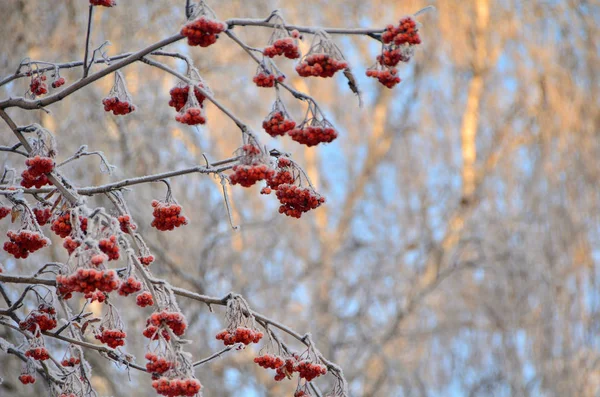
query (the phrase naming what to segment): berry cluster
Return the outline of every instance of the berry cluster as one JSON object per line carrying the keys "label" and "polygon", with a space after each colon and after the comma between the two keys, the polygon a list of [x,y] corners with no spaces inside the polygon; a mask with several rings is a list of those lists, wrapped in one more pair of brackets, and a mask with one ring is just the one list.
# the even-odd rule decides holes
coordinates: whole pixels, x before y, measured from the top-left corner
{"label": "berry cluster", "polygon": [[300,57],[300,53],[296,39],[299,37],[299,32],[295,29],[292,33],[292,37],[281,38],[277,40],[271,45],[266,47],[263,51],[264,55],[271,58],[282,55],[290,59],[296,59]]}
{"label": "berry cluster", "polygon": [[74,273],[68,276],[57,275],[58,291],[65,299],[69,299],[74,291],[86,294],[91,293],[97,290],[108,293],[118,289],[120,283],[116,273],[114,270],[106,270],[84,269],[80,268]]}
{"label": "berry cluster", "polygon": [[11,208],[9,207],[0,207],[0,220],[4,218],[10,214],[11,212]]}
{"label": "berry cluster", "polygon": [[180,123],[188,125],[192,125],[205,124],[206,122],[206,117],[204,111],[202,107],[190,107],[183,111],[182,111],[175,116],[176,121],[180,122]]}
{"label": "berry cluster", "polygon": [[146,256],[141,256],[138,258],[141,264],[148,266],[152,263],[153,263],[155,259],[153,255],[148,255]]}
{"label": "berry cluster", "polygon": [[84,298],[90,300],[90,303],[95,302],[102,303],[106,301],[107,297],[106,293],[97,290],[93,292],[89,292],[84,295]]}
{"label": "berry cluster", "polygon": [[35,96],[39,96],[47,93],[48,92],[48,88],[46,83],[45,82],[47,78],[44,74],[40,76],[34,77],[31,80],[30,85],[30,89],[31,93]]}
{"label": "berry cluster", "polygon": [[151,293],[147,291],[145,291],[136,296],[136,304],[141,307],[145,307],[150,306],[154,304],[154,301]]}
{"label": "berry cluster", "polygon": [[265,354],[254,358],[254,362],[263,368],[268,369],[278,369],[284,365],[284,360],[280,357],[269,354]]}
{"label": "berry cluster", "polygon": [[98,244],[99,248],[102,252],[108,256],[108,260],[115,260],[119,259],[119,248],[116,236],[112,235],[108,239],[106,238],[99,240]]}
{"label": "berry cluster", "polygon": [[67,367],[73,367],[79,364],[80,364],[81,360],[79,358],[73,357],[71,357],[67,359],[66,358],[61,361],[61,365]]}
{"label": "berry cluster", "polygon": [[298,361],[298,356],[294,354],[293,357],[286,358],[283,365],[276,369],[276,374],[274,378],[275,381],[280,381],[287,377],[287,378],[291,378],[292,375],[295,370],[295,366]]}
{"label": "berry cluster", "polygon": [[180,33],[188,39],[188,45],[193,46],[207,47],[215,43],[218,38],[218,34],[226,30],[227,26],[225,23],[201,16],[193,21],[189,22],[182,28]]}
{"label": "berry cluster", "polygon": [[411,45],[418,45],[422,43],[419,35],[416,21],[410,17],[405,17],[399,21],[398,26],[390,25],[386,26],[386,30],[382,35],[382,40],[384,44],[388,44],[392,43],[398,46],[406,44]]}
{"label": "berry cluster", "polygon": [[267,180],[275,175],[275,171],[266,164],[257,164],[255,165],[236,165],[231,169],[234,171],[230,178],[231,184],[234,185],[239,184],[244,187],[249,187],[253,185],[258,181],[263,180]]}
{"label": "berry cluster", "polygon": [[[169,93],[171,98],[169,102],[169,106],[174,107],[178,112],[184,107],[188,100],[189,86],[185,85],[186,86],[176,86],[171,89]],[[202,105],[206,97],[199,91],[198,87],[194,87],[195,96],[199,104]],[[199,84],[201,88],[206,88],[201,84]]]}
{"label": "berry cluster", "polygon": [[[44,208],[34,208],[33,211],[34,214],[37,222],[40,226],[42,226],[46,225],[49,221],[52,215],[52,212],[50,208],[46,207]],[[0,215],[1,217],[1,212]]]}
{"label": "berry cluster", "polygon": [[326,77],[331,77],[338,71],[348,68],[347,62],[336,59],[328,54],[323,53],[319,54],[313,54],[306,56],[306,58],[296,66],[296,70],[300,76],[305,77],[311,77],[309,76],[328,78]]}
{"label": "berry cluster", "polygon": [[265,131],[272,137],[281,136],[285,135],[289,131],[293,129],[296,125],[295,121],[287,118],[283,111],[274,111],[263,121],[262,125]]}
{"label": "berry cluster", "polygon": [[142,288],[142,284],[139,280],[134,277],[130,276],[131,277],[128,277],[126,281],[122,283],[118,291],[118,294],[122,296],[127,296],[131,294],[139,292]]}
{"label": "berry cluster", "polygon": [[120,223],[120,228],[123,233],[129,233],[129,229],[133,230],[132,231],[136,229],[137,227],[132,221],[130,215],[126,214],[118,217],[119,225]]}
{"label": "berry cluster", "polygon": [[[68,237],[72,232],[71,215],[69,212],[65,212],[54,220],[51,226],[51,230],[55,232],[59,236],[62,238]],[[79,217],[81,230],[85,233],[87,230],[87,218]]]}
{"label": "berry cluster", "polygon": [[70,256],[81,244],[80,240],[75,240],[68,236],[64,239],[63,246],[67,251]]}
{"label": "berry cluster", "polygon": [[232,333],[228,330],[223,330],[219,332],[216,336],[216,340],[222,340],[226,346],[233,345],[237,343],[243,343],[244,345],[248,345],[251,343],[257,343],[263,338],[263,333],[246,327],[237,327]]}
{"label": "berry cluster", "polygon": [[44,347],[34,347],[29,349],[25,352],[25,356],[31,358],[35,360],[42,361],[48,360],[50,357],[48,350]]}
{"label": "berry cluster", "polygon": [[10,231],[7,232],[7,236],[9,237],[10,241],[5,242],[3,247],[5,251],[11,254],[16,258],[27,258],[31,252],[32,253],[46,246],[50,243],[50,240],[41,235],[40,233],[27,230],[22,230],[18,232]]}
{"label": "berry cluster", "polygon": [[154,219],[150,225],[159,230],[164,231],[172,230],[177,227],[188,224],[185,216],[181,215],[181,206],[175,203],[161,202],[153,199],[152,206],[154,207],[153,214]]}
{"label": "berry cluster", "polygon": [[153,313],[147,321],[147,326],[151,326],[158,327],[163,323],[167,325],[172,331],[175,335],[180,336],[184,333],[187,327],[187,323],[183,315],[179,312],[172,312],[165,310]]}
{"label": "berry cluster", "polygon": [[100,333],[95,335],[96,339],[114,349],[125,344],[125,340],[126,334],[125,332],[119,329],[105,329],[101,326]]}
{"label": "berry cluster", "polygon": [[315,146],[321,143],[328,143],[337,138],[337,132],[331,126],[323,125],[324,126],[316,125],[311,126],[307,125],[300,128],[295,128],[287,133],[295,141],[301,144],[305,144],[309,147]]}
{"label": "berry cluster", "polygon": [[294,182],[294,179],[291,172],[286,170],[279,170],[275,176],[269,180],[267,182],[268,187],[277,190],[280,185],[291,184]]}
{"label": "berry cluster", "polygon": [[318,377],[327,373],[327,369],[324,365],[312,363],[312,362],[308,360],[304,360],[299,362],[295,365],[294,370],[299,373],[299,377],[306,379],[307,383]]}
{"label": "berry cluster", "polygon": [[382,66],[393,67],[397,66],[399,62],[407,62],[411,59],[407,52],[403,51],[399,48],[387,47],[383,49],[382,54],[377,56],[377,60]]}
{"label": "berry cluster", "polygon": [[116,1],[114,0],[90,0],[90,5],[97,6],[111,7],[116,6]]}
{"label": "berry cluster", "polygon": [[277,75],[277,77],[272,73],[261,68],[253,78],[253,82],[259,87],[270,88],[274,86],[276,80],[281,83],[285,80],[285,76],[280,74]]}
{"label": "berry cluster", "polygon": [[34,376],[29,374],[21,374],[18,378],[21,383],[24,384],[31,384],[35,383],[35,379],[36,380]]}
{"label": "berry cluster", "polygon": [[27,159],[25,163],[28,168],[22,172],[21,177],[22,175],[21,185],[24,187],[29,188],[34,187],[39,188],[47,184],[51,184],[46,175],[46,174],[51,172],[54,168],[55,164],[53,159],[49,157],[43,157],[36,155],[35,157]]}
{"label": "berry cluster", "polygon": [[23,330],[26,330],[32,333],[36,333],[38,327],[40,331],[44,332],[55,328],[57,324],[56,317],[56,311],[53,307],[48,305],[43,304],[38,307],[38,310],[33,310],[27,317],[27,318],[19,323],[19,327]]}
{"label": "berry cluster", "polygon": [[149,362],[145,365],[148,372],[156,374],[162,374],[166,372],[175,367],[175,362],[170,361],[165,358],[149,352],[150,353],[146,353],[145,357]]}
{"label": "berry cluster", "polygon": [[108,258],[105,254],[97,254],[92,256],[90,261],[93,266],[99,266],[109,259]]}
{"label": "berry cluster", "polygon": [[318,195],[313,189],[305,188],[299,186],[288,184],[282,184],[277,187],[276,195],[281,204],[279,208],[279,212],[291,217],[300,218],[302,214],[318,207],[325,202],[325,198]]}
{"label": "berry cluster", "polygon": [[58,88],[65,84],[66,81],[65,80],[63,77],[59,77],[59,78],[53,81],[51,85],[54,88]]}
{"label": "berry cluster", "polygon": [[160,395],[172,397],[179,396],[195,396],[200,390],[202,386],[198,380],[193,378],[177,379],[169,379],[165,377],[161,377],[161,378],[152,382],[152,386],[156,391]]}
{"label": "berry cluster", "polygon": [[381,69],[375,68],[371,68],[366,71],[366,75],[369,77],[377,78],[380,83],[386,87],[391,89],[396,85],[401,82],[401,78],[397,76],[397,68],[387,68]]}
{"label": "berry cluster", "polygon": [[102,102],[105,111],[108,112],[112,111],[114,115],[126,115],[136,110],[135,105],[134,105],[128,101],[124,100],[120,100],[117,96],[113,97],[108,97],[103,99]]}

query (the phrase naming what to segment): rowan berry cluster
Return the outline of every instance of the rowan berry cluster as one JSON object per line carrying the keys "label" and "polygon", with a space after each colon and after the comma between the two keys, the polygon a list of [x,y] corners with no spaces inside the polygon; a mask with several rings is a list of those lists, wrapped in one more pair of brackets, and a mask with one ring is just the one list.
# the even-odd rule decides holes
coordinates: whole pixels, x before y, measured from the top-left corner
{"label": "rowan berry cluster", "polygon": [[234,171],[230,178],[231,184],[234,185],[239,184],[244,187],[249,187],[261,180],[269,180],[276,172],[266,164],[256,164],[254,165],[236,165],[231,169]]}
{"label": "rowan berry cluster", "polygon": [[331,142],[337,138],[337,133],[333,127],[327,123],[314,122],[308,124],[302,125],[289,131],[288,134],[293,140],[301,144],[305,144],[309,147],[315,146],[321,143],[327,143]]}
{"label": "rowan berry cluster", "polygon": [[[260,362],[268,364],[268,366],[258,364],[264,368],[271,368],[276,370],[276,374],[274,378],[276,381],[280,381],[287,377],[291,377],[294,372],[298,373],[300,378],[302,378],[309,382],[318,377],[327,373],[327,368],[323,365],[315,363],[308,359],[302,360],[300,358],[297,354],[293,354],[292,356],[287,358],[283,361],[281,358],[277,357],[274,359],[270,354],[266,360],[261,358]],[[254,361],[258,363],[256,359]]]}
{"label": "rowan berry cluster", "polygon": [[[169,106],[174,107],[178,112],[182,109],[188,101],[189,85],[179,86],[179,85],[172,88],[169,93],[171,98],[169,102]],[[200,91],[197,86],[194,86],[194,91],[196,99],[201,106],[206,98]],[[205,88],[200,82],[199,84],[200,87]]]}
{"label": "rowan berry cluster", "polygon": [[11,212],[12,211],[10,207],[0,207],[0,219],[2,219],[9,215]]}
{"label": "rowan berry cluster", "polygon": [[63,246],[67,251],[70,256],[81,244],[82,243],[78,240],[72,239],[71,237],[67,236],[63,242]]}
{"label": "rowan berry cluster", "polygon": [[[47,207],[41,208],[36,207],[33,210],[37,223],[41,226],[43,226],[47,224],[52,216],[52,213],[51,209]],[[1,212],[0,215],[1,217]]]}
{"label": "rowan berry cluster", "polygon": [[202,16],[192,21],[191,21],[184,25],[180,32],[183,36],[187,37],[188,45],[193,46],[207,47],[215,43],[218,38],[218,34],[223,32],[227,29],[227,25],[225,23],[209,18]]}
{"label": "rowan berry cluster", "polygon": [[293,356],[285,359],[284,364],[276,369],[276,374],[274,378],[275,381],[280,381],[287,377],[290,378],[295,370],[295,365],[298,360],[298,356],[294,354]]}
{"label": "rowan berry cluster", "polygon": [[284,361],[281,357],[269,354],[265,354],[254,358],[254,362],[263,368],[268,369],[278,369],[284,365]]}
{"label": "rowan berry cluster", "polygon": [[229,346],[238,343],[243,343],[244,345],[248,345],[251,343],[257,343],[261,340],[263,336],[262,332],[245,327],[237,327],[234,331],[224,330],[220,331],[216,336],[216,340],[222,340],[225,346]]}
{"label": "rowan berry cluster", "polygon": [[93,292],[89,292],[85,294],[84,293],[84,298],[90,300],[90,303],[95,302],[102,303],[106,301],[107,297],[106,293],[97,290]]}
{"label": "rowan berry cluster", "polygon": [[53,171],[55,164],[53,159],[49,157],[44,157],[37,155],[34,157],[28,158],[25,163],[28,168],[22,172],[21,176],[22,176],[21,184],[23,187],[30,188],[34,186],[38,188],[51,183],[48,179],[46,174]]}
{"label": "rowan berry cluster", "polygon": [[149,362],[145,365],[148,372],[155,374],[162,374],[174,368],[175,368],[176,363],[156,354],[148,352],[145,357]]}
{"label": "rowan berry cluster", "polygon": [[305,379],[309,382],[318,377],[327,373],[327,368],[323,365],[314,363],[308,360],[302,360],[295,365],[294,370],[299,373],[299,377]]}
{"label": "rowan berry cluster", "polygon": [[114,349],[125,344],[125,340],[126,334],[125,332],[119,329],[106,329],[102,327],[100,329],[100,333],[95,335],[96,339]]}
{"label": "rowan berry cluster", "polygon": [[63,77],[60,77],[58,78],[52,82],[51,86],[54,88],[58,88],[65,84],[66,81],[65,80]]}
{"label": "rowan berry cluster", "polygon": [[145,307],[150,306],[154,304],[154,301],[151,293],[147,291],[144,291],[136,296],[136,304],[141,307]]}
{"label": "rowan berry cluster", "polygon": [[137,227],[133,222],[130,216],[131,215],[126,214],[124,215],[118,216],[118,220],[120,225],[120,228],[123,233],[129,233],[129,229],[133,230],[132,231],[136,229]]}
{"label": "rowan berry cluster", "polygon": [[296,66],[296,70],[301,77],[321,77],[325,78],[332,77],[338,71],[348,68],[348,63],[345,61],[337,59],[326,53],[317,53],[306,56],[303,61]]}
{"label": "rowan berry cluster", "polygon": [[397,66],[401,62],[407,62],[411,59],[409,55],[406,51],[402,51],[400,48],[396,48],[385,46],[381,54],[377,56],[377,60],[382,66],[393,67]]}
{"label": "rowan berry cluster", "polygon": [[159,327],[164,324],[170,328],[175,335],[179,336],[183,335],[187,327],[187,323],[183,315],[179,312],[173,312],[166,310],[162,311],[153,313],[147,321],[147,329],[152,326],[154,327],[154,332],[148,336],[147,336],[145,331],[143,335],[149,338],[153,336],[158,328]]}
{"label": "rowan berry cluster", "polygon": [[108,238],[99,239],[98,246],[101,251],[108,256],[108,260],[115,260],[119,259],[120,254],[119,253],[119,248],[116,236],[113,235]]}
{"label": "rowan berry cluster", "polygon": [[10,241],[5,242],[3,247],[5,251],[11,254],[16,258],[27,258],[31,252],[32,253],[46,246],[50,243],[50,240],[46,238],[38,232],[26,230],[21,230],[17,232],[11,231],[6,232],[8,237],[9,237]]}
{"label": "rowan berry cluster", "polygon": [[21,383],[24,384],[31,384],[35,383],[35,379],[36,380],[34,376],[29,374],[21,374],[18,378]]}
{"label": "rowan berry cluster", "polygon": [[31,93],[35,96],[38,96],[46,94],[48,92],[48,88],[46,83],[47,77],[44,75],[40,75],[42,76],[37,76],[32,78],[30,84],[30,89]]}
{"label": "rowan berry cluster", "polygon": [[302,214],[318,207],[325,202],[325,198],[319,195],[312,189],[289,184],[282,184],[277,187],[276,195],[281,204],[279,208],[279,212],[291,217],[300,218]]}
{"label": "rowan berry cluster", "polygon": [[282,82],[285,80],[285,76],[281,74],[276,75],[269,71],[264,69],[263,67],[259,67],[259,69],[256,74],[253,78],[253,82],[259,87],[270,88],[274,87],[275,81]]}
{"label": "rowan berry cluster", "polygon": [[405,17],[399,21],[398,26],[388,25],[385,32],[383,33],[381,38],[384,44],[388,44],[392,43],[398,46],[406,44],[411,45],[418,45],[422,43],[419,35],[416,21],[411,17]]}
{"label": "rowan berry cluster", "polygon": [[67,367],[73,367],[79,364],[80,364],[81,360],[79,358],[73,357],[69,357],[68,359],[66,358],[61,361],[61,365]]}
{"label": "rowan berry cluster", "polygon": [[181,206],[175,203],[165,202],[154,200],[152,202],[152,207],[154,207],[153,214],[154,219],[150,225],[161,231],[168,231],[187,224],[187,218],[181,214]]}
{"label": "rowan berry cluster", "polygon": [[39,361],[44,361],[49,359],[50,357],[48,350],[44,347],[32,347],[25,352],[25,356],[33,359]]}
{"label": "rowan berry cluster", "polygon": [[152,382],[152,386],[156,391],[160,395],[172,397],[179,396],[188,396],[193,397],[199,392],[202,386],[200,382],[197,379],[193,378],[169,379],[165,377],[162,377]]}
{"label": "rowan berry cluster", "polygon": [[285,135],[289,131],[293,129],[296,125],[295,121],[288,118],[286,114],[283,111],[277,110],[272,112],[271,112],[263,122],[262,125],[264,130],[272,137],[281,136]]}
{"label": "rowan berry cluster", "polygon": [[116,6],[116,1],[114,0],[90,0],[90,4],[94,6],[98,6],[111,7]]}
{"label": "rowan berry cluster", "polygon": [[206,116],[203,108],[201,107],[189,107],[184,110],[183,108],[175,117],[176,121],[180,122],[180,123],[188,125],[192,125],[205,124],[206,122]]}
{"label": "rowan berry cluster", "polygon": [[153,263],[155,259],[153,255],[147,255],[145,256],[141,256],[138,258],[141,264],[148,266],[152,263]]}
{"label": "rowan berry cluster", "polygon": [[65,299],[72,297],[72,292],[78,292],[86,294],[95,292],[96,290],[108,293],[118,289],[120,283],[115,270],[107,270],[85,269],[81,268],[69,276],[61,275],[57,275],[58,292]]}
{"label": "rowan berry cluster", "polygon": [[366,75],[369,77],[377,78],[380,83],[386,87],[391,89],[396,85],[401,82],[401,78],[397,76],[397,68],[385,68],[381,69],[377,68],[371,68],[366,71]]}
{"label": "rowan berry cluster", "polygon": [[19,327],[23,330],[26,330],[32,333],[36,333],[38,329],[43,332],[50,330],[55,328],[57,324],[56,317],[56,310],[52,306],[44,304],[40,304],[37,310],[33,310],[26,318],[19,323]]}
{"label": "rowan berry cluster", "polygon": [[[65,212],[54,220],[51,226],[51,230],[55,232],[59,236],[62,238],[65,238],[71,235],[72,231],[71,216],[70,212]],[[79,217],[81,231],[85,233],[87,230],[87,218]]]}
{"label": "rowan berry cluster", "polygon": [[113,97],[108,97],[103,99],[102,102],[105,111],[108,112],[112,111],[114,115],[126,115],[133,112],[137,108],[133,104],[126,100],[122,100],[115,96]]}
{"label": "rowan berry cluster", "polygon": [[132,276],[129,276],[126,281],[122,282],[120,288],[119,286],[118,294],[122,296],[127,296],[131,294],[136,293],[142,290],[142,283],[136,278]]}
{"label": "rowan berry cluster", "polygon": [[291,32],[291,37],[286,37],[275,40],[272,44],[264,48],[263,53],[266,56],[270,58],[283,55],[290,59],[296,59],[300,57],[300,53],[297,40],[299,36],[299,32],[295,30]]}

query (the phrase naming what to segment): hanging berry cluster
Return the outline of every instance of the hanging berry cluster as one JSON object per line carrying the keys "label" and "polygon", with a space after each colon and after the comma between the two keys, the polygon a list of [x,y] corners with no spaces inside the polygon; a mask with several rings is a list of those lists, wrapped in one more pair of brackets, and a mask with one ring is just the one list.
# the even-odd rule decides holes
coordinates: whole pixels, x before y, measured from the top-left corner
{"label": "hanging berry cluster", "polygon": [[272,34],[268,42],[268,46],[264,48],[263,53],[266,57],[273,58],[276,56],[284,56],[290,59],[296,59],[301,56],[298,44],[298,40],[300,37],[300,33],[296,30],[292,30],[290,33],[285,27],[285,22],[279,13],[272,15],[276,20],[275,26]]}
{"label": "hanging berry cluster", "polygon": [[42,74],[42,75],[33,76],[30,83],[30,90],[32,97],[44,95],[48,92],[48,87],[46,83],[47,78],[46,76]]}
{"label": "hanging berry cluster", "polygon": [[81,352],[73,345],[69,345],[69,347],[66,352],[61,362],[61,365],[65,367],[75,367],[75,366],[80,364],[81,362],[80,355],[81,357]]}
{"label": "hanging berry cluster", "polygon": [[40,157],[39,155],[32,158],[28,158],[25,163],[28,168],[22,172],[21,186],[28,188],[34,187],[38,188],[51,183],[48,179],[46,174],[53,171],[55,164],[53,159],[49,157]]}
{"label": "hanging berry cluster", "polygon": [[4,206],[0,207],[0,220],[8,216],[12,211],[10,207],[9,207]]}
{"label": "hanging berry cluster", "polygon": [[263,122],[262,125],[264,130],[272,137],[283,136],[297,125],[290,117],[282,101],[278,97],[273,106],[272,110]]}
{"label": "hanging berry cluster", "polygon": [[159,312],[153,313],[147,320],[147,324],[146,328],[143,332],[143,335],[150,339],[158,338],[159,334],[159,331],[167,331],[167,332],[161,334],[168,340],[170,337],[168,332],[165,327],[169,328],[171,332],[177,336],[182,336],[187,328],[187,323],[185,318],[182,313],[177,310],[173,311],[166,309]]}
{"label": "hanging berry cluster", "polygon": [[286,378],[291,378],[294,373],[298,373],[299,378],[309,382],[318,377],[327,374],[327,367],[319,363],[318,357],[312,352],[312,348],[310,347],[301,355],[294,353],[286,357],[267,353],[255,358],[254,362],[264,369],[274,369],[276,372],[274,380],[280,381]]}
{"label": "hanging berry cluster", "polygon": [[[212,94],[212,93],[200,75],[196,68],[189,66],[187,76],[193,84],[187,84],[183,82],[178,83],[175,87],[170,90],[171,99],[168,104],[178,110],[175,120],[183,124],[190,125],[206,124],[206,116],[203,104],[206,98],[205,93]],[[188,95],[193,86],[194,95]]]}
{"label": "hanging berry cluster", "polygon": [[269,66],[263,61],[257,68],[256,74],[253,78],[253,82],[259,87],[267,88],[271,88],[275,86],[276,81],[280,83],[285,80],[285,76],[276,69],[271,61]]}
{"label": "hanging berry cluster", "polygon": [[29,359],[27,361],[23,363],[20,376],[18,378],[21,383],[26,385],[27,384],[31,384],[35,383],[36,380],[35,375],[35,365],[33,360]]}
{"label": "hanging berry cluster", "polygon": [[[65,211],[57,216],[51,225],[51,230],[55,233],[61,238],[65,238],[73,234],[73,216],[71,211]],[[76,216],[75,214],[76,224],[75,234],[85,234],[87,230],[87,218],[83,218],[82,216]]]}
{"label": "hanging berry cluster", "polygon": [[243,146],[238,152],[240,156],[239,164],[236,165],[232,168],[233,172],[229,178],[232,185],[238,184],[244,187],[249,187],[262,180],[267,180],[273,176],[275,172],[268,163],[267,157],[253,139],[251,139],[253,143],[249,143]]}
{"label": "hanging berry cluster", "polygon": [[17,259],[26,258],[32,253],[50,244],[50,240],[45,237],[38,231],[24,230],[16,231],[8,231],[7,234],[9,241],[5,242],[3,247],[5,251],[11,254]]}
{"label": "hanging berry cluster", "polygon": [[25,356],[37,361],[44,361],[49,359],[50,357],[48,350],[45,348],[44,341],[40,333],[36,333],[33,338],[29,339],[29,344],[28,348],[25,353]]}
{"label": "hanging berry cluster", "polygon": [[123,324],[117,311],[113,305],[107,302],[107,311],[99,327],[94,336],[99,341],[114,349],[120,346],[124,346],[125,342],[126,334],[123,330]]}
{"label": "hanging berry cluster", "polygon": [[194,378],[179,378],[171,379],[164,377],[162,377],[153,381],[152,386],[156,391],[160,395],[172,397],[179,396],[188,396],[193,397],[199,392],[202,386],[200,381]]}
{"label": "hanging berry cluster", "polygon": [[315,146],[321,143],[329,143],[336,139],[338,134],[329,121],[324,116],[322,112],[316,103],[309,101],[309,105],[304,119],[301,124],[288,132],[288,135],[295,141],[310,147]]}
{"label": "hanging berry cluster", "polygon": [[102,103],[106,112],[112,111],[114,115],[125,115],[131,113],[136,109],[132,102],[131,97],[126,87],[125,80],[120,70],[114,73],[115,77],[115,81],[113,86],[107,97],[102,100]]}
{"label": "hanging berry cluster", "polygon": [[412,17],[406,17],[400,20],[398,26],[388,25],[385,32],[382,35],[382,52],[377,58],[377,63],[366,71],[366,75],[377,79],[380,83],[388,88],[392,88],[401,81],[396,66],[401,62],[409,62],[414,52],[414,47],[421,44],[417,23]]}
{"label": "hanging berry cluster", "polygon": [[227,302],[226,319],[228,323],[228,327],[216,334],[216,339],[223,341],[224,345],[229,346],[239,343],[246,345],[253,343],[257,343],[265,336],[256,327],[254,318],[246,301],[241,296],[235,296]]}
{"label": "hanging berry cluster", "polygon": [[150,226],[162,231],[169,231],[181,226],[187,224],[187,218],[181,214],[182,208],[168,196],[167,201],[152,200],[153,214],[154,218]]}
{"label": "hanging berry cluster", "polygon": [[44,226],[48,223],[52,216],[52,212],[51,208],[47,207],[37,207],[33,208],[33,210],[34,215],[37,222],[40,226]]}
{"label": "hanging berry cluster", "polygon": [[154,302],[154,301],[151,293],[147,291],[144,291],[136,296],[136,304],[141,307],[153,306]]}
{"label": "hanging berry cluster", "polygon": [[227,24],[217,20],[213,11],[202,0],[195,8],[188,22],[183,27],[180,33],[187,38],[188,45],[193,46],[207,47],[215,43],[219,37],[218,34],[227,30]]}
{"label": "hanging berry cluster", "polygon": [[19,323],[19,327],[23,330],[26,330],[32,333],[37,333],[38,330],[42,332],[48,331],[53,329],[57,326],[56,315],[56,311],[53,306],[43,303],[38,306],[38,309],[31,311],[27,317]]}
{"label": "hanging berry cluster", "polygon": [[314,35],[310,50],[296,67],[298,74],[303,77],[321,77],[325,78],[332,77],[337,72],[348,68],[348,64],[345,60],[340,50],[327,33],[321,30]]}
{"label": "hanging berry cluster", "polygon": [[58,77],[51,83],[52,88],[58,88],[62,86],[66,83],[66,80],[62,77]]}

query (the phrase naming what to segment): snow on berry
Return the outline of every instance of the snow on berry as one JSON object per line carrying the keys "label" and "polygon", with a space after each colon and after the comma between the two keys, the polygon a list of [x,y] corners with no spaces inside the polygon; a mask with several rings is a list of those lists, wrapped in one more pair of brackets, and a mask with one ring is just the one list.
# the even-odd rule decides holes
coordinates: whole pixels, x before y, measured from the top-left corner
{"label": "snow on berry", "polygon": [[216,336],[216,340],[223,340],[224,345],[228,346],[233,345],[237,343],[243,343],[244,345],[248,345],[251,343],[257,343],[261,340],[263,336],[262,332],[245,327],[238,327],[232,331],[227,330],[223,330],[219,332]]}
{"label": "snow on berry", "polygon": [[32,253],[50,244],[50,240],[45,237],[40,233],[36,231],[24,230],[18,231],[8,231],[7,234],[10,240],[4,243],[3,247],[5,251],[11,254],[17,259],[26,258]]}
{"label": "snow on berry", "polygon": [[121,231],[124,233],[129,233],[130,228],[133,232],[137,227],[133,222],[130,215],[126,214],[122,215],[117,218],[119,222]]}
{"label": "snow on berry", "polygon": [[[54,232],[61,238],[65,238],[69,236],[73,233],[73,228],[72,223],[73,219],[72,216],[71,211],[66,211],[61,214],[52,222],[51,229]],[[87,230],[88,219],[81,216],[78,217],[78,222],[76,222],[75,234],[85,234]]]}
{"label": "snow on berry", "polygon": [[142,290],[142,283],[136,278],[132,276],[130,276],[123,282],[122,282],[120,287],[118,291],[119,295],[124,296],[128,296],[128,295],[136,293]]}
{"label": "snow on berry", "polygon": [[165,326],[169,327],[174,334],[178,336],[183,335],[187,327],[187,323],[183,314],[177,311],[170,311],[166,309],[158,312],[153,313],[147,320],[147,329],[154,332],[148,336],[144,333],[145,337],[151,338],[160,328]]}
{"label": "snow on berry", "polygon": [[114,234],[108,238],[99,239],[98,244],[99,248],[102,252],[108,256],[108,260],[115,260],[119,259],[120,254],[119,253],[119,248],[116,236]]}
{"label": "snow on berry", "polygon": [[34,187],[39,188],[47,184],[52,184],[48,179],[46,174],[52,172],[55,166],[54,160],[49,157],[44,157],[37,155],[27,159],[25,163],[28,168],[22,172],[21,186],[28,188]]}
{"label": "snow on berry", "polygon": [[136,296],[136,304],[141,307],[153,306],[154,302],[152,295],[149,291],[144,291]]}

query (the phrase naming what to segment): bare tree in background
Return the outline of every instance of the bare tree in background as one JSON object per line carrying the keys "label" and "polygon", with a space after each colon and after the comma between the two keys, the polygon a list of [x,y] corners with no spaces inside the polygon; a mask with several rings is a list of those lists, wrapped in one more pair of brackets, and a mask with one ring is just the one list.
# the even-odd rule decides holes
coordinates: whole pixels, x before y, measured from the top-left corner
{"label": "bare tree in background", "polygon": [[[277,215],[277,208],[256,189],[229,189],[232,218],[239,231],[231,232],[218,179],[183,176],[172,181],[173,194],[189,219],[189,225],[165,234],[151,228],[150,205],[128,207],[156,260],[152,273],[182,288],[213,296],[224,296],[233,290],[247,297],[253,309],[302,331],[309,329],[322,354],[342,367],[352,396],[439,396],[595,396],[598,389],[597,341],[598,189],[598,43],[599,8],[596,1],[541,2],[482,1],[327,1],[296,2],[228,2],[214,5],[218,16],[262,19],[279,7],[289,23],[310,26],[384,26],[432,3],[438,11],[420,17],[423,42],[409,67],[399,69],[403,81],[392,92],[364,75],[381,49],[381,43],[365,37],[334,38],[350,64],[363,94],[364,107],[360,109],[341,72],[332,80],[298,78],[291,62],[277,62],[291,87],[315,97],[340,136],[328,146],[306,149],[287,138],[272,141],[256,127],[260,139],[301,163],[316,189],[328,202],[298,221]],[[39,124],[55,133],[60,154],[75,153],[83,143],[92,151],[103,151],[116,169],[113,176],[97,173],[98,163],[89,156],[60,168],[75,186],[97,186],[138,175],[146,175],[198,165],[235,155],[237,128],[213,106],[206,106],[208,124],[199,131],[179,125],[166,103],[177,78],[137,62],[122,70],[137,110],[126,117],[105,115],[99,105],[115,81],[109,75],[47,109],[53,112],[8,110],[18,125]],[[0,3],[1,15],[11,15],[1,27],[0,69],[11,75],[23,57],[63,62],[83,57],[88,13],[85,2],[74,0],[61,2],[11,1]],[[175,45],[171,50],[188,55],[217,98],[246,124],[259,127],[275,98],[273,90],[252,87],[256,67],[238,45],[224,37],[215,45],[201,50]],[[94,12],[92,38],[95,47],[110,39],[109,56],[145,47],[180,30],[183,10],[167,1],[139,2]],[[250,347],[195,368],[206,395],[294,395],[295,383],[272,381],[272,374],[252,362],[259,350]],[[131,369],[131,382],[123,382],[126,369],[107,365],[104,357],[90,352],[85,355],[93,367],[92,385],[102,395],[145,395],[153,391],[147,374]],[[178,298],[195,344],[184,346],[195,357],[207,357],[224,347],[214,336],[225,325],[203,305]],[[47,233],[54,243],[29,260],[4,260],[6,274],[35,274],[41,263],[65,261],[61,240]],[[29,395],[33,386],[43,396],[43,382],[23,387],[15,378],[21,362],[11,355],[1,357],[2,395]],[[142,364],[146,339],[132,334],[145,327],[146,315],[122,319],[128,334],[126,349]],[[123,193],[128,203],[165,197],[164,183],[141,184]],[[248,46],[262,49],[271,37],[271,29],[235,27],[233,33]],[[4,86],[4,97],[21,97],[30,84],[25,78]],[[287,110],[295,121],[302,120],[306,107],[288,97]],[[16,331],[0,327],[0,336],[18,345],[24,339]],[[81,77],[81,67],[60,72],[69,85]],[[115,298],[122,312],[136,312],[133,299]],[[153,57],[183,74],[185,61]],[[24,158],[8,153],[4,164],[22,170]],[[104,195],[88,199],[90,208],[113,206]],[[24,285],[4,284],[11,299],[20,298]],[[46,340],[49,351],[64,352],[67,342]],[[6,128],[4,146],[14,145],[14,134]],[[299,48],[305,53],[312,37],[305,33]],[[38,307],[28,298],[20,316]],[[67,301],[78,314],[78,298]],[[87,307],[99,317],[101,305]],[[316,380],[326,388],[329,377]]]}

